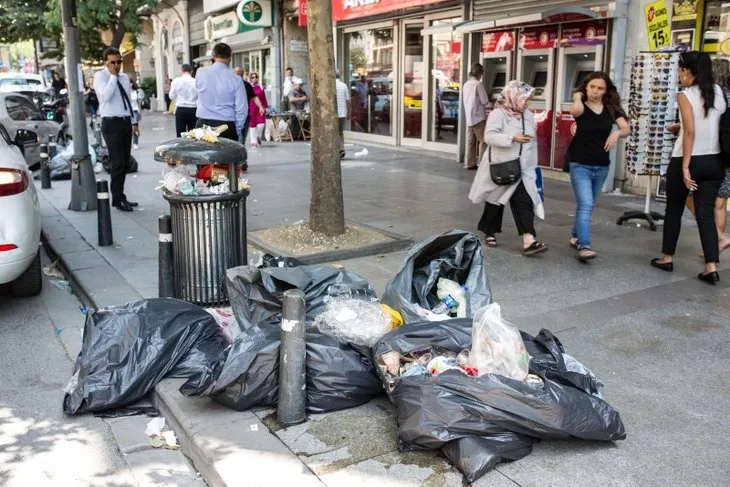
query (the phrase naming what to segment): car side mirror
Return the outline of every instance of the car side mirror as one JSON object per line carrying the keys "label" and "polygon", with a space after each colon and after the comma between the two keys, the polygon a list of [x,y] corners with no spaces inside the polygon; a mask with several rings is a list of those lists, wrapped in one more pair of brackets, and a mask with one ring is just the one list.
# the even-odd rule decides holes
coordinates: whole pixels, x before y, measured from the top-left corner
{"label": "car side mirror", "polygon": [[34,143],[38,141],[38,135],[34,132],[29,130],[23,129],[19,129],[16,133],[14,141],[14,144],[22,149],[26,144]]}

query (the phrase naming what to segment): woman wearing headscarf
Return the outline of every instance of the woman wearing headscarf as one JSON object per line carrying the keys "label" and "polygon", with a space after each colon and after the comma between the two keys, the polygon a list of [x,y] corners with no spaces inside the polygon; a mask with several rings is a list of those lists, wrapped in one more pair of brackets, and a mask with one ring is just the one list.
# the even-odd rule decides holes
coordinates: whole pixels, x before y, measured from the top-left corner
{"label": "woman wearing headscarf", "polygon": [[253,88],[256,97],[261,102],[258,105],[254,99],[249,99],[249,123],[251,142],[252,147],[258,147],[261,143],[261,138],[266,124],[265,111],[263,114],[257,107],[262,106],[264,110],[268,108],[268,105],[265,93],[259,81],[257,73],[253,72],[249,76],[249,80]]}
{"label": "woman wearing headscarf", "polygon": [[[536,239],[534,224],[535,214],[544,219],[544,211],[538,190],[536,177],[537,159],[534,116],[528,108],[529,101],[534,92],[534,88],[524,82],[512,80],[508,83],[494,109],[488,117],[485,134],[485,142],[489,146],[483,157],[469,195],[470,199],[475,203],[484,202],[485,206],[478,228],[486,235],[485,242],[488,247],[497,247],[496,234],[501,232],[502,219],[505,205],[509,203],[522,244],[524,254],[530,256],[546,251],[548,245]],[[510,185],[498,185],[492,179],[489,165],[519,159],[521,172],[520,180]]]}

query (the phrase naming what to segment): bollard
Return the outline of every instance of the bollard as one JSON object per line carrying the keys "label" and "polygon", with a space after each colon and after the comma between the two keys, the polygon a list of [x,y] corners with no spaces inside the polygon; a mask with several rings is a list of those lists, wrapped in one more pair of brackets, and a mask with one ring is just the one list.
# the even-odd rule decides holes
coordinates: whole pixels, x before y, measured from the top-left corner
{"label": "bollard", "polygon": [[110,207],[108,181],[106,180],[101,180],[96,182],[97,190],[97,206],[98,228],[98,242],[100,246],[109,246],[113,244],[113,240]]}
{"label": "bollard", "polygon": [[52,160],[57,154],[57,144],[53,135],[48,137],[49,141],[48,145],[49,153],[49,160]]}
{"label": "bollard", "polygon": [[42,189],[51,189],[51,181],[49,161],[49,150],[47,144],[41,144],[40,147],[41,169],[41,183]]}
{"label": "bollard", "polygon": [[170,215],[163,215],[158,218],[159,232],[159,252],[158,275],[158,293],[159,297],[175,297],[174,286],[174,272],[172,227]]}
{"label": "bollard", "polygon": [[279,371],[279,393],[277,409],[277,416],[279,423],[286,427],[301,423],[306,420],[306,352],[305,329],[305,295],[301,290],[293,289],[285,292],[283,298],[283,307],[281,329],[281,337]]}

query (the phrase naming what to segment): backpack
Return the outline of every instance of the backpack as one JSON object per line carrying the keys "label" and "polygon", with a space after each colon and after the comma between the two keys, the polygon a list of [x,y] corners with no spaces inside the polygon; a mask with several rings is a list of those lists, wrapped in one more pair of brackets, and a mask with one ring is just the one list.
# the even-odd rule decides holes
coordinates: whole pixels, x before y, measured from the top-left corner
{"label": "backpack", "polygon": [[728,94],[723,88],[723,93],[726,103],[728,106],[725,111],[720,117],[719,124],[719,139],[721,151],[720,152],[720,156],[723,163],[726,168],[730,168],[730,101],[728,101]]}

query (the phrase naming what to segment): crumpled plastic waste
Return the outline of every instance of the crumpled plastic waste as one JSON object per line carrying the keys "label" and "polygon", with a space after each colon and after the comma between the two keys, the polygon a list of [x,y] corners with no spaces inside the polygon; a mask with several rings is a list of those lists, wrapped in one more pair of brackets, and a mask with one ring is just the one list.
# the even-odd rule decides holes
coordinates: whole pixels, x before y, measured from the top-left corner
{"label": "crumpled plastic waste", "polygon": [[[163,178],[155,189],[158,190],[165,189],[171,193],[187,195],[195,195],[226,194],[230,192],[230,180],[225,176],[217,176],[215,180],[207,182],[196,177],[198,170],[197,166],[193,165],[188,165],[181,164],[172,166],[168,165],[163,170]],[[239,178],[239,190],[249,190],[250,186],[246,178]]]}
{"label": "crumpled plastic waste", "polygon": [[390,314],[386,314],[377,302],[350,298],[339,298],[330,301],[326,306],[325,310],[315,318],[314,325],[323,333],[340,342],[371,347],[382,337],[393,329],[393,323]]}
{"label": "crumpled plastic waste", "polygon": [[519,330],[513,325],[502,319],[499,304],[493,303],[479,309],[475,312],[472,333],[472,347],[468,363],[472,367],[477,368],[479,376],[495,373],[513,379],[523,381],[529,372],[530,357],[527,352]]}
{"label": "crumpled plastic waste", "polygon": [[458,304],[455,310],[457,318],[465,318],[467,311],[466,293],[459,283],[443,277],[438,279],[437,284],[437,297],[441,300],[450,295]]}
{"label": "crumpled plastic waste", "polygon": [[222,336],[230,343],[234,341],[243,331],[236,320],[231,307],[226,307],[224,308],[207,308],[204,310],[213,316],[221,331]]}
{"label": "crumpled plastic waste", "polygon": [[176,450],[180,448],[175,433],[169,429],[165,429],[165,419],[161,417],[158,417],[153,419],[148,423],[144,434],[149,438],[150,445],[154,448],[163,448]]}
{"label": "crumpled plastic waste", "polygon": [[204,126],[200,128],[196,128],[189,131],[181,134],[181,137],[184,138],[200,140],[212,143],[218,142],[220,134],[224,132],[228,129],[228,125],[223,125],[214,129],[208,126]]}

